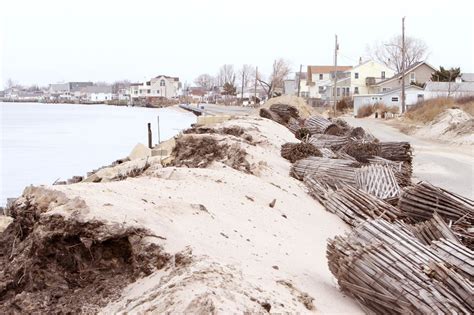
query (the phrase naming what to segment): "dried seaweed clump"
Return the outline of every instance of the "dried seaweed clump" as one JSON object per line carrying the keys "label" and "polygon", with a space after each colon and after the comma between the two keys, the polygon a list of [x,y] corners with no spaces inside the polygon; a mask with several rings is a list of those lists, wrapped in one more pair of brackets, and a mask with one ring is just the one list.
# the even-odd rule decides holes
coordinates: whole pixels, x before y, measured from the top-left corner
{"label": "dried seaweed clump", "polygon": [[295,137],[300,140],[303,140],[310,137],[311,135],[309,129],[305,128],[299,128],[295,133]]}
{"label": "dried seaweed clump", "polygon": [[247,153],[237,143],[230,145],[211,136],[202,136],[198,137],[192,136],[184,136],[177,139],[175,148],[173,150],[174,161],[170,165],[177,166],[184,166],[194,168],[204,168],[208,166],[214,161],[218,161],[230,166],[235,169],[251,173],[250,169],[250,165],[246,158]]}
{"label": "dried seaweed clump", "polygon": [[320,151],[316,147],[311,144],[307,143],[284,143],[281,148],[281,156],[286,159],[293,163],[298,160],[306,158],[310,156],[316,156],[321,157],[322,155]]}

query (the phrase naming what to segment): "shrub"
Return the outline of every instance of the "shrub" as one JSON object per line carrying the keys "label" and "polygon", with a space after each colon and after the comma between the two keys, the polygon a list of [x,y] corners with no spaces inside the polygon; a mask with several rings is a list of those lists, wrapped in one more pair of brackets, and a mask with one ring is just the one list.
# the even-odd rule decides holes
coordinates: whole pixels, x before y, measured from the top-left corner
{"label": "shrub", "polygon": [[365,105],[361,107],[360,107],[357,112],[357,117],[360,118],[367,117],[371,116],[374,112],[374,108],[373,105]]}
{"label": "shrub", "polygon": [[353,101],[349,98],[346,97],[337,102],[336,106],[336,110],[342,112],[348,109],[353,108]]}

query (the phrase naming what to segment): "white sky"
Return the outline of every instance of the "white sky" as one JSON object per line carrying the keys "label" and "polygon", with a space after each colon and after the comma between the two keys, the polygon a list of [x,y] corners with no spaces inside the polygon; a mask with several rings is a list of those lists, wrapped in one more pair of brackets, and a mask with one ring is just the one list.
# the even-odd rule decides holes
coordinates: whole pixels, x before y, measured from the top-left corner
{"label": "white sky", "polygon": [[401,16],[406,16],[406,35],[421,38],[427,43],[430,51],[428,62],[435,66],[460,66],[463,72],[474,72],[474,1],[431,1],[411,0],[373,1],[367,0],[351,1],[309,0],[273,1],[241,0],[232,1],[214,0],[187,1],[183,0],[149,1],[142,0],[116,1],[0,0],[0,88],[9,78],[21,83],[46,85],[53,82],[90,80],[111,82],[122,79],[137,81],[161,74],[179,76],[182,82],[190,83],[201,73],[215,74],[223,63],[233,64],[236,68],[245,63],[259,66],[262,71],[268,73],[274,58],[284,57],[290,61],[294,70],[298,70],[299,64],[333,64],[334,34],[338,34],[340,42],[339,64],[349,65],[357,63],[359,56],[365,56],[367,44],[387,39],[401,32]]}

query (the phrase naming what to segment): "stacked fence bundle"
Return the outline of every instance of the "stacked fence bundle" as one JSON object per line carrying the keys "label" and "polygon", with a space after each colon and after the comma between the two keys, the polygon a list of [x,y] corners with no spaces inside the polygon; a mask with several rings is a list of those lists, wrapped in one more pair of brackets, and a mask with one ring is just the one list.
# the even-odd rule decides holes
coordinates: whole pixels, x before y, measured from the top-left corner
{"label": "stacked fence bundle", "polygon": [[380,155],[380,151],[381,151],[379,143],[373,142],[369,142],[362,140],[356,141],[350,141],[340,150],[353,157],[358,161],[363,163],[367,163],[370,158]]}
{"label": "stacked fence bundle", "polygon": [[367,165],[369,166],[364,166],[356,170],[355,177],[357,186],[366,192],[377,197],[381,199],[387,199],[396,197],[400,194],[400,189],[394,174],[390,167],[383,165]]}
{"label": "stacked fence bundle", "polygon": [[[439,238],[441,239],[432,242],[430,247],[431,247],[438,257],[455,267],[456,271],[460,273],[465,277],[471,281],[474,281],[474,276],[473,272],[474,268],[473,259],[473,253],[472,249],[468,249],[457,241],[451,239]],[[471,290],[472,293],[472,287]]]}
{"label": "stacked fence bundle", "polygon": [[460,238],[463,243],[470,248],[474,248],[474,232],[472,227],[474,223],[474,201],[470,199],[453,193],[425,182],[421,182],[413,186],[404,188],[400,195],[398,203],[398,208],[408,217],[417,222],[429,219],[436,213],[445,221],[448,222],[455,235]]}
{"label": "stacked fence bundle", "polygon": [[343,180],[325,175],[317,174],[311,174],[303,178],[303,180],[309,191],[309,194],[317,200],[324,205],[328,198],[330,194],[340,187]]}
{"label": "stacked fence bundle", "polygon": [[291,117],[288,122],[288,128],[292,133],[296,135],[296,132],[303,127],[303,123],[299,120],[292,117]]}
{"label": "stacked fence bundle", "polygon": [[283,124],[284,126],[285,122],[284,119],[281,117],[276,113],[270,110],[265,108],[261,108],[259,112],[260,117],[267,118],[272,120],[280,124]]}
{"label": "stacked fence bundle", "polygon": [[337,158],[337,156],[331,149],[325,148],[319,148],[319,150],[321,153],[323,157],[330,158]]}
{"label": "stacked fence bundle", "polygon": [[333,159],[326,158],[322,157],[309,157],[298,161],[293,164],[290,173],[292,176],[300,180],[303,180],[305,176],[315,173],[318,174],[332,176],[336,178],[343,178],[347,180],[351,180],[355,184],[355,169],[361,165],[351,160]]}
{"label": "stacked fence bundle", "polygon": [[453,232],[443,220],[435,213],[430,220],[424,221],[413,225],[409,224],[406,225],[412,232],[422,243],[426,245],[430,245],[433,241],[438,240],[442,238],[449,240],[455,243],[460,244],[459,240]]}
{"label": "stacked fence bundle", "polygon": [[433,248],[424,244],[411,234],[402,224],[389,222],[381,219],[367,221],[359,225],[348,235],[343,237],[337,236],[328,242],[327,255],[330,270],[338,280],[340,288],[351,295],[360,302],[367,312],[379,314],[438,314],[442,313],[459,314],[469,314],[473,313],[472,282],[461,273],[458,268],[464,268],[469,265],[472,273],[472,251],[462,246],[456,245],[451,248],[451,255],[460,260],[444,263],[445,259]]}
{"label": "stacked fence bundle", "polygon": [[329,193],[324,204],[326,210],[336,214],[347,223],[352,226],[356,226],[367,219],[382,218],[392,221],[402,216],[399,210],[386,202],[366,192],[349,185],[345,185],[331,193]]}
{"label": "stacked fence bundle", "polygon": [[287,122],[292,118],[299,118],[299,113],[297,108],[293,106],[284,104],[272,104],[269,109],[273,112],[276,113]]}
{"label": "stacked fence bundle", "polygon": [[410,162],[412,161],[412,150],[409,142],[380,142],[380,152],[379,156],[389,160],[395,161]]}
{"label": "stacked fence bundle", "polygon": [[405,187],[411,185],[412,168],[411,163],[399,162],[388,160],[378,156],[375,156],[367,160],[371,164],[385,165],[390,167],[394,173],[395,176],[400,187]]}
{"label": "stacked fence bundle", "polygon": [[351,140],[349,137],[345,136],[341,137],[339,136],[320,134],[314,134],[316,135],[312,135],[309,139],[308,142],[312,144],[318,148],[329,148],[333,150],[337,150],[348,144]]}
{"label": "stacked fence bundle", "polygon": [[293,163],[301,159],[306,158],[310,156],[322,156],[321,152],[317,148],[312,145],[308,143],[286,143],[281,146],[281,156],[286,159]]}
{"label": "stacked fence bundle", "polygon": [[343,130],[337,125],[326,119],[320,116],[313,116],[305,120],[305,126],[311,133],[312,134],[323,134],[340,135],[344,134]]}

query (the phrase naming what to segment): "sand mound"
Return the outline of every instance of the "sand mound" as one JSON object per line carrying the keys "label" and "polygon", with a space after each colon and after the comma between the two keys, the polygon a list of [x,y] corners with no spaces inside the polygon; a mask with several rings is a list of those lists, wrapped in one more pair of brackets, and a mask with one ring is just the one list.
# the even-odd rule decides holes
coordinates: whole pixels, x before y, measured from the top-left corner
{"label": "sand mound", "polygon": [[269,108],[273,105],[278,104],[282,104],[289,105],[294,107],[298,110],[299,114],[300,117],[305,118],[309,117],[311,116],[313,112],[312,108],[308,105],[304,99],[300,97],[289,95],[283,95],[285,96],[281,96],[272,98],[266,102],[263,106],[263,108]]}
{"label": "sand mound", "polygon": [[111,298],[116,298],[123,287],[140,277],[151,274],[153,270],[162,268],[170,259],[169,255],[163,252],[161,247],[155,244],[145,244],[142,239],[151,233],[143,229],[107,226],[102,222],[94,220],[83,222],[73,217],[67,218],[58,214],[45,215],[46,212],[52,212],[53,207],[69,207],[79,211],[88,211],[82,200],[68,200],[64,194],[44,189],[31,188],[25,195],[17,200],[9,210],[14,220],[0,236],[0,312],[5,314],[15,310],[19,313],[89,313],[98,311],[98,307],[106,305]]}
{"label": "sand mound", "polygon": [[469,114],[458,108],[452,108],[444,111],[435,118],[432,122],[416,131],[416,135],[419,136],[432,139],[439,139],[461,144],[474,144],[474,118]]}

